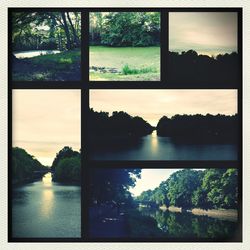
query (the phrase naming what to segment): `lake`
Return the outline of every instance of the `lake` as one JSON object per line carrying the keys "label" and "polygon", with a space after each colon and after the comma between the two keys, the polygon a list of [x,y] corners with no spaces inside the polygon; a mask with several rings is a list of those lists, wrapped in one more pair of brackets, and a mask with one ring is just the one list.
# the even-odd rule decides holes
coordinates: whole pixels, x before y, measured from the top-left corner
{"label": "lake", "polygon": [[192,240],[203,239],[226,240],[237,240],[240,232],[238,231],[239,227],[239,223],[229,220],[231,219],[225,220],[226,219],[213,218],[206,216],[201,216],[186,212],[171,212],[167,210],[166,211],[158,209],[138,208],[142,215],[149,216],[156,220],[158,229],[160,229],[161,235],[158,236],[160,237],[178,239],[183,239]]}
{"label": "lake", "polygon": [[31,50],[29,51],[22,51],[12,53],[14,54],[16,58],[20,59],[27,58],[31,58],[37,56],[49,54],[54,54],[61,53],[61,51],[59,50]]}
{"label": "lake", "polygon": [[32,183],[17,187],[13,189],[12,206],[12,236],[17,237],[30,238],[34,237],[38,238],[43,237],[43,238],[63,237],[69,238],[81,237],[81,191],[80,186],[72,185],[63,185],[52,181],[51,173],[47,173],[41,180]]}
{"label": "lake", "polygon": [[134,144],[125,145],[122,139],[115,145],[105,145],[105,143],[103,147],[96,148],[92,147],[90,151],[90,158],[96,160],[237,160],[237,149],[236,145],[232,144],[200,144],[176,143],[169,137],[162,137],[158,136],[155,130],[153,133],[149,135],[139,138]]}

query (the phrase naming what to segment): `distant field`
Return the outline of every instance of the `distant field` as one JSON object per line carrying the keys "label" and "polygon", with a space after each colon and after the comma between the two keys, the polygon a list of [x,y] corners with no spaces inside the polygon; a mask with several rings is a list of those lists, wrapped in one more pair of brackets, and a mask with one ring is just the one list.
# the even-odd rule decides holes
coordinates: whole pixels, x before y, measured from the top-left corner
{"label": "distant field", "polygon": [[[97,81],[107,80],[110,81],[160,81],[160,47],[127,47],[119,48],[99,46],[90,46],[90,80]],[[127,65],[131,70],[124,72],[123,69]]]}

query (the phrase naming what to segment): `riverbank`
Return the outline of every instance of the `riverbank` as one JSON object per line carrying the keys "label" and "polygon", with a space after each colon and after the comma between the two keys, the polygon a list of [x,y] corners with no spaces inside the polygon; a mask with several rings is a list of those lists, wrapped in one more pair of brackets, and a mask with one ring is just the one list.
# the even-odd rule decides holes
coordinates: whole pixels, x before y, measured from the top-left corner
{"label": "riverbank", "polygon": [[178,212],[188,212],[198,216],[207,216],[213,218],[224,220],[232,221],[233,222],[237,222],[238,218],[238,211],[235,209],[210,209],[206,210],[206,209],[195,208],[188,210],[184,210],[183,208],[179,207],[175,207],[173,206],[167,207],[164,205],[162,206],[160,206],[159,209],[163,211]]}
{"label": "riverbank", "polygon": [[21,59],[13,58],[12,63],[12,76],[13,80],[18,81],[53,81],[51,80],[60,81],[68,81],[66,80],[79,81],[81,78],[81,64],[80,66],[81,58],[81,53],[79,49],[74,50],[62,52],[57,54],[49,54],[36,56],[31,58],[27,58]]}

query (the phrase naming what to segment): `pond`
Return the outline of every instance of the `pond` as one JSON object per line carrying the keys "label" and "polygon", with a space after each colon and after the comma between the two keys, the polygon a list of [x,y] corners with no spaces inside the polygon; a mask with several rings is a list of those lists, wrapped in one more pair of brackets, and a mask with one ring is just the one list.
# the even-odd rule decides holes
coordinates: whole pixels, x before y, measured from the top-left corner
{"label": "pond", "polygon": [[[104,146],[96,148],[92,147],[90,151],[90,155],[91,159],[98,160],[237,160],[237,149],[236,145],[232,144],[219,144],[177,143],[173,141],[170,137],[163,137],[157,136],[156,131],[153,131],[153,133],[149,135],[140,138],[136,141],[127,145],[122,139],[117,141],[119,142],[117,144],[113,145],[102,143]],[[100,144],[97,140],[96,144]],[[99,139],[103,141],[102,137]]]}
{"label": "pond", "polygon": [[171,212],[167,210],[166,211],[158,209],[138,208],[142,215],[149,216],[155,219],[158,228],[162,234],[158,237],[164,237],[176,239],[184,239],[188,240],[203,239],[229,240],[237,239],[239,233],[238,230],[239,229],[237,221],[233,221],[229,218],[228,220],[217,218],[213,218],[206,216],[195,215],[189,212]]}
{"label": "pond", "polygon": [[42,179],[42,180],[14,188],[12,200],[12,237],[32,238],[33,237],[37,238],[64,237],[69,238],[81,237],[81,191],[80,186],[72,185],[63,185],[59,183],[52,182],[52,178],[51,173],[47,173]]}
{"label": "pond", "polygon": [[59,50],[30,50],[28,51],[22,51],[12,53],[14,54],[16,58],[21,59],[26,58],[30,58],[42,55],[55,54],[63,52]]}

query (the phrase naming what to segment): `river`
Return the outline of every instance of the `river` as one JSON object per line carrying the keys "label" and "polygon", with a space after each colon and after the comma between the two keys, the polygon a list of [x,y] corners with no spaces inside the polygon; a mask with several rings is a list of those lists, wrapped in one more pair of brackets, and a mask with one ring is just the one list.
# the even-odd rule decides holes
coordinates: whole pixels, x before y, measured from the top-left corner
{"label": "river", "polygon": [[61,53],[61,51],[57,50],[30,50],[28,51],[24,51],[14,52],[15,57],[19,59],[27,58],[31,58],[37,56],[50,54],[54,54]]}
{"label": "river", "polygon": [[97,150],[91,150],[90,153],[91,159],[98,160],[237,160],[237,149],[236,145],[232,144],[199,144],[177,143],[173,142],[170,137],[163,137],[157,136],[156,130],[151,134],[140,138],[138,142],[133,145],[131,145],[124,147],[122,145],[123,143],[121,139],[120,146],[113,147],[107,146]]}
{"label": "river", "polygon": [[222,218],[213,218],[206,216],[195,215],[191,213],[185,212],[171,212],[167,210],[165,211],[158,209],[140,208],[139,210],[143,216],[149,216],[155,219],[157,226],[159,230],[159,237],[178,239],[194,240],[201,239],[228,240],[235,240],[239,239],[240,235],[239,228],[240,228],[238,223],[229,218],[228,219]]}
{"label": "river", "polygon": [[52,182],[52,178],[51,173],[47,173],[42,179],[42,180],[14,188],[12,202],[12,237],[33,238],[31,237],[40,238],[47,238],[60,237],[73,238],[81,236],[81,191],[80,186],[72,185],[63,185],[58,183]]}

